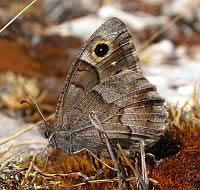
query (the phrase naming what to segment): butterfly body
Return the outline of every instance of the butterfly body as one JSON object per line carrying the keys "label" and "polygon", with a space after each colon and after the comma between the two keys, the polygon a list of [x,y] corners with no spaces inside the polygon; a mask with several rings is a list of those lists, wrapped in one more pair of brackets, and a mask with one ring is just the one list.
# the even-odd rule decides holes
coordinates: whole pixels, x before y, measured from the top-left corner
{"label": "butterfly body", "polygon": [[116,18],[112,18],[103,24],[89,39],[80,51],[73,63],[67,77],[66,82],[60,97],[56,113],[56,122],[47,126],[43,124],[39,127],[40,133],[48,139],[51,135],[50,144],[56,148],[66,152],[75,152],[80,150],[86,148],[95,153],[99,152],[106,156],[106,146],[100,137],[99,133],[92,124],[89,118],[90,112],[95,112],[99,119],[103,128],[107,135],[111,143],[114,147],[118,142],[125,149],[133,149],[139,146],[140,141],[143,140],[146,146],[152,146],[162,136],[167,125],[167,120],[168,114],[163,100],[157,92],[156,87],[149,82],[143,75],[140,66],[139,60],[131,36],[128,32],[123,22]]}

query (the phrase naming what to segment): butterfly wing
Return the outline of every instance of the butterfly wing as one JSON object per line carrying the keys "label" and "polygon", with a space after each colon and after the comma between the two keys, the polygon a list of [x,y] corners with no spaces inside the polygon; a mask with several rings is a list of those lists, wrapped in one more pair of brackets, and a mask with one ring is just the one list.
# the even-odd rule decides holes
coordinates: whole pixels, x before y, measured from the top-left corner
{"label": "butterfly wing", "polygon": [[121,142],[125,142],[123,147],[127,148],[142,139],[148,145],[156,142],[163,133],[166,126],[167,114],[163,99],[158,94],[154,85],[150,84],[148,80],[142,74],[138,57],[131,36],[128,32],[123,22],[116,18],[112,18],[103,24],[89,39],[81,50],[72,65],[66,80],[63,92],[61,94],[57,109],[57,127],[60,131],[64,131],[74,137],[73,144],[75,142],[73,150],[77,150],[83,146],[88,148],[95,149],[102,145],[102,141],[99,136],[97,130],[93,127],[89,118],[89,114],[92,110],[97,114],[105,131],[110,139],[112,143]]}

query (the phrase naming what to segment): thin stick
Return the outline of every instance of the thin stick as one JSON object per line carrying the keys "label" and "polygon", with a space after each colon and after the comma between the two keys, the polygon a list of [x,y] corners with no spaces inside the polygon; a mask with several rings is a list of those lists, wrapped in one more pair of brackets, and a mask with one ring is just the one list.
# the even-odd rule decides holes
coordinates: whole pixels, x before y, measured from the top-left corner
{"label": "thin stick", "polygon": [[[108,183],[113,183],[118,181],[118,178],[115,178],[111,179],[103,179],[93,180],[89,180],[85,182],[83,182],[73,185],[69,186],[57,184],[57,181],[56,184],[52,184],[50,185],[55,185],[59,187],[62,187],[69,188],[82,186],[88,184],[93,184]],[[47,174],[47,175],[43,173],[40,173],[38,170],[38,174],[39,173],[45,177],[49,177],[60,176],[65,177],[69,175],[67,174]],[[128,182],[129,181],[135,181],[135,178],[133,177],[131,177],[125,180]],[[73,174],[75,174],[75,177],[77,173],[80,173],[78,172],[77,172]],[[83,177],[81,176],[85,174],[83,174],[82,173],[80,177]],[[52,175],[54,176],[51,176]]]}
{"label": "thin stick", "polygon": [[11,24],[24,12],[36,2],[38,0],[33,0],[32,2],[21,11],[12,19],[1,29],[0,30],[0,34]]}
{"label": "thin stick", "polygon": [[[78,187],[89,184],[94,184],[107,183],[111,183],[118,182],[118,178],[115,178],[111,179],[105,179],[91,180],[87,180],[89,181],[79,183],[74,185],[68,186],[59,184],[59,186],[57,182],[54,184],[50,184],[53,185],[54,185],[58,187],[67,188],[71,188]],[[135,181],[135,177],[129,177],[131,178],[127,178],[126,181],[128,182]],[[151,182],[156,184],[156,185],[158,184],[157,181],[156,181],[152,179],[150,179]]]}
{"label": "thin stick", "polygon": [[34,184],[35,180],[37,179],[38,173],[37,171],[33,173],[33,178],[30,183],[31,184],[29,185]]}

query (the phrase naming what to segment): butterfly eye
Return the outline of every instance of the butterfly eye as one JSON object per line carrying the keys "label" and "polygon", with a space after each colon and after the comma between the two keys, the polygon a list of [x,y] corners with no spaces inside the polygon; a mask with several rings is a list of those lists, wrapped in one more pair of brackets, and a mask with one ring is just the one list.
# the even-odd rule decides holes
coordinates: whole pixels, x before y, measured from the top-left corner
{"label": "butterfly eye", "polygon": [[109,46],[108,45],[104,43],[101,43],[96,46],[94,51],[95,51],[96,56],[101,57],[105,56],[109,50]]}

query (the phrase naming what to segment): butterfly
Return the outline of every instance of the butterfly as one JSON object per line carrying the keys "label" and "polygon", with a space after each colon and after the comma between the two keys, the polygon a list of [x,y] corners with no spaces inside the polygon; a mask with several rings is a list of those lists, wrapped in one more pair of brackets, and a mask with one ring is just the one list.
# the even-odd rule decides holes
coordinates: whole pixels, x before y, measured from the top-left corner
{"label": "butterfly", "polygon": [[131,151],[140,146],[141,139],[144,143],[145,147],[149,147],[156,143],[163,135],[167,125],[168,112],[165,105],[165,101],[158,93],[156,87],[147,80],[142,73],[139,59],[133,42],[133,38],[128,31],[125,24],[117,18],[111,18],[99,27],[80,50],[73,62],[67,76],[65,84],[59,99],[56,111],[56,119],[55,123],[44,123],[39,126],[39,130],[42,135],[49,140],[49,144],[55,148],[68,153],[72,153],[86,148],[96,154],[108,155],[106,146],[97,129],[92,124],[89,115],[92,111],[97,115],[106,134],[113,148],[116,149],[116,144],[119,143],[123,149]]}

